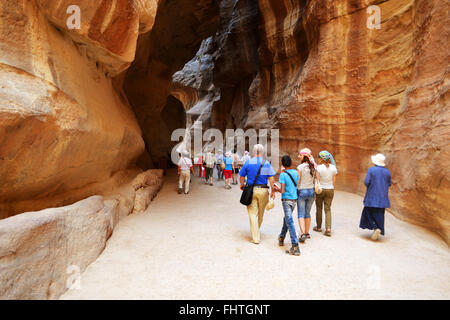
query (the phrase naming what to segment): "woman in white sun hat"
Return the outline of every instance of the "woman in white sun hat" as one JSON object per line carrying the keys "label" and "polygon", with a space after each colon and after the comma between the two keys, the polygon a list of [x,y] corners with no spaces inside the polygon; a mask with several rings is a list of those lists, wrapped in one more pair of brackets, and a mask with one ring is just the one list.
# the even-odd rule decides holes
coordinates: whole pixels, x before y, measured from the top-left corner
{"label": "woman in white sun hat", "polygon": [[386,157],[380,153],[371,157],[372,162],[375,166],[369,168],[364,182],[367,188],[366,194],[364,200],[364,207],[360,222],[360,228],[365,229],[374,230],[372,236],[372,240],[377,240],[379,235],[384,235],[384,226],[385,208],[390,208],[390,203],[388,195],[388,191],[391,184],[391,175],[389,170],[385,166]]}

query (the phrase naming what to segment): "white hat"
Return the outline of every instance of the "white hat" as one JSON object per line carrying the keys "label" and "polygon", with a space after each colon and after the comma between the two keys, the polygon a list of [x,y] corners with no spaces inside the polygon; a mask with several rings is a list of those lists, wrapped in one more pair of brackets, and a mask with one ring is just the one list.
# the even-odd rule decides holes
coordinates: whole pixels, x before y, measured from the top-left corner
{"label": "white hat", "polygon": [[371,157],[371,159],[374,164],[378,166],[385,166],[385,162],[386,158],[383,154],[379,153]]}

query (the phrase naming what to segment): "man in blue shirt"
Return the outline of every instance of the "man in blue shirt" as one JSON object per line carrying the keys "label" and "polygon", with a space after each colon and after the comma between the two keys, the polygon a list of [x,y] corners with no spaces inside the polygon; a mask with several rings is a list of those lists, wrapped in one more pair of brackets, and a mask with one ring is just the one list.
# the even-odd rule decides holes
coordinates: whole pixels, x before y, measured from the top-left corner
{"label": "man in blue shirt", "polygon": [[[247,207],[250,223],[250,229],[252,237],[252,242],[255,244],[259,244],[260,240],[260,227],[262,223],[265,210],[265,208],[269,200],[269,187],[266,185],[269,180],[271,192],[271,198],[275,199],[275,190],[273,189],[274,181],[274,177],[276,173],[269,162],[263,159],[264,150],[264,146],[260,144],[256,144],[253,149],[254,157],[247,161],[239,172],[241,188],[243,190],[245,183],[245,177],[247,177],[247,185],[251,185],[255,184],[253,191],[253,196],[252,203]],[[261,166],[261,171],[255,182],[256,176]]]}
{"label": "man in blue shirt", "polygon": [[292,158],[288,155],[284,155],[281,160],[284,170],[279,177],[279,182],[281,187],[275,191],[282,192],[282,204],[284,212],[284,216],[282,229],[278,239],[280,246],[283,246],[285,237],[288,230],[290,234],[292,246],[286,253],[298,256],[300,255],[298,240],[296,234],[294,222],[292,215],[294,209],[298,198],[297,186],[299,182],[299,175],[296,169],[291,167],[292,163]]}

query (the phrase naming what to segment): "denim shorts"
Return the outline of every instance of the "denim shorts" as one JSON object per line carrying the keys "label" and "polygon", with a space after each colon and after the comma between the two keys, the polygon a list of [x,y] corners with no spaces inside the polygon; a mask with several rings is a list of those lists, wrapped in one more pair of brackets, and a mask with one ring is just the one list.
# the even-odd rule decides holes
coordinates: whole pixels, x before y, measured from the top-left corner
{"label": "denim shorts", "polygon": [[299,194],[299,196],[297,200],[297,204],[298,218],[310,218],[310,212],[315,199],[315,193],[313,188],[311,189],[304,189],[298,190]]}

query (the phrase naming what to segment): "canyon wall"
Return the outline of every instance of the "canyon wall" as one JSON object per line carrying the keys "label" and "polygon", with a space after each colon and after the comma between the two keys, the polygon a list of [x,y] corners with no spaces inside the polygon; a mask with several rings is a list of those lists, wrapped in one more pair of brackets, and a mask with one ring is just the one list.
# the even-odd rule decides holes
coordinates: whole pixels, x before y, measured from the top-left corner
{"label": "canyon wall", "polygon": [[[318,151],[326,149],[334,154],[339,170],[337,185],[339,189],[362,194],[366,191],[363,182],[366,171],[371,165],[370,156],[381,151],[387,156],[387,166],[392,173],[393,183],[390,193],[393,214],[397,217],[425,227],[439,234],[450,244],[450,144],[449,76],[449,5],[448,1],[402,0],[375,1],[361,0],[319,0],[313,1],[259,0],[256,9],[254,1],[225,1],[221,2],[221,22],[218,33],[209,40],[206,51],[196,54],[212,56],[212,61],[198,59],[197,82],[188,80],[196,77],[188,65],[174,77],[175,93],[188,109],[193,108],[196,114],[203,114],[204,128],[280,128],[280,154],[289,154],[295,158],[299,149],[309,147],[317,158]],[[366,10],[371,5],[378,5],[381,11],[380,29],[369,29],[366,22],[373,13]],[[208,85],[221,99],[204,104],[197,100],[199,96],[204,96]],[[203,89],[194,83],[203,83]],[[204,70],[209,68],[211,75]]]}
{"label": "canyon wall", "polygon": [[114,1],[114,7],[110,1],[80,1],[81,13],[81,28],[70,30],[65,24],[69,16],[66,11],[72,1],[22,0],[5,0],[0,2],[0,177],[0,218],[26,211],[69,204],[109,188],[117,181],[113,175],[128,175],[126,181],[130,181],[136,174],[132,169],[145,147],[141,130],[121,88],[117,88],[112,78],[133,62],[139,32],[150,31],[155,16],[157,1]]}
{"label": "canyon wall", "polygon": [[[384,152],[394,180],[391,190],[392,212],[398,217],[426,227],[440,234],[449,242],[449,203],[447,198],[450,193],[448,70],[449,1],[427,0],[257,0],[182,0],[178,1],[156,0],[78,1],[82,15],[80,29],[68,29],[67,23],[69,0],[3,0],[0,4],[0,177],[0,219],[22,212],[70,204],[95,194],[111,192],[130,182],[144,169],[155,167],[160,159],[168,156],[173,144],[170,140],[172,130],[201,119],[207,128],[280,128],[280,153],[295,155],[301,147],[310,147],[315,154],[326,148],[335,155],[339,168],[338,188],[362,194],[365,189],[362,183],[372,153]],[[381,10],[380,29],[369,29],[367,8],[375,3]]]}

